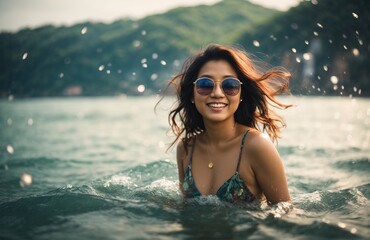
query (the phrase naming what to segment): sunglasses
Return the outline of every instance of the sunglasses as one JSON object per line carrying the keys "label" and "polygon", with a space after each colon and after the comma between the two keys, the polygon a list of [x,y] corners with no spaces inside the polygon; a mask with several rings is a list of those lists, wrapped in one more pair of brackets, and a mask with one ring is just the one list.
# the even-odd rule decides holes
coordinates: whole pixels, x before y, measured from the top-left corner
{"label": "sunglasses", "polygon": [[[202,77],[193,82],[194,86],[195,85],[197,93],[204,96],[207,95],[211,94],[215,86],[215,81],[207,77]],[[235,78],[227,78],[221,81],[221,86],[223,91],[226,95],[233,96],[237,95],[239,93],[242,82],[239,80]]]}

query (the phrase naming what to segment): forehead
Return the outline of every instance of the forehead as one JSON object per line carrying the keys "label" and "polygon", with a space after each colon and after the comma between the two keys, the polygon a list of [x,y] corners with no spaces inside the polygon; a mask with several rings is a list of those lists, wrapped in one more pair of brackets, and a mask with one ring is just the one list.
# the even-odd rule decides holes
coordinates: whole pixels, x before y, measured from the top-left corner
{"label": "forehead", "polygon": [[232,76],[237,77],[236,71],[233,68],[227,61],[223,60],[211,60],[204,64],[202,68],[200,70],[198,76],[199,77],[203,75],[208,75],[217,78],[217,77]]}

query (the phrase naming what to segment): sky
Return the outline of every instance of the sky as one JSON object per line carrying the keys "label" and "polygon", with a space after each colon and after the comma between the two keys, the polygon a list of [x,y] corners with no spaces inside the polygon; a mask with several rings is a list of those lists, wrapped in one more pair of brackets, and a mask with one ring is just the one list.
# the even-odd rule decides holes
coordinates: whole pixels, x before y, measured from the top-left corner
{"label": "sky", "polygon": [[[166,12],[167,10],[181,6],[191,6],[203,4],[211,5],[221,0],[0,0],[0,32],[9,31],[14,32],[26,27],[32,28],[47,24],[62,25],[71,25],[76,23],[88,21],[109,23],[121,18],[126,18],[139,19],[149,15]],[[289,10],[289,8],[298,4],[301,0],[250,0],[251,2],[259,4],[266,7],[273,8],[283,11]]]}

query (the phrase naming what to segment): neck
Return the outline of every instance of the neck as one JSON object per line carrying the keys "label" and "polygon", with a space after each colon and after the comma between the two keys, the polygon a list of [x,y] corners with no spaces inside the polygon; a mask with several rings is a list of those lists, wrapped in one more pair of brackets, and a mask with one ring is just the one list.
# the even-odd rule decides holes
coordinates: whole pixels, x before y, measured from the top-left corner
{"label": "neck", "polygon": [[236,123],[234,119],[233,118],[229,120],[224,122],[204,122],[205,126],[205,131],[204,133],[206,141],[210,143],[211,144],[218,144],[232,139],[239,135],[240,130],[240,126]]}

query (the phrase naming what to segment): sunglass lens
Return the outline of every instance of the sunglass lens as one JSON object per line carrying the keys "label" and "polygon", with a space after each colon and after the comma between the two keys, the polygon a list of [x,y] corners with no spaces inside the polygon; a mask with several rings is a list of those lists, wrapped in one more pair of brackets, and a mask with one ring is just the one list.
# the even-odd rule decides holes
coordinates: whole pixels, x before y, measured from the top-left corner
{"label": "sunglass lens", "polygon": [[212,80],[205,78],[203,79],[201,79],[197,80],[196,85],[197,92],[201,95],[208,95],[212,93],[214,85],[214,82]]}
{"label": "sunglass lens", "polygon": [[228,95],[233,96],[238,94],[240,89],[240,82],[238,80],[234,79],[225,79],[222,83],[222,87],[224,92]]}

